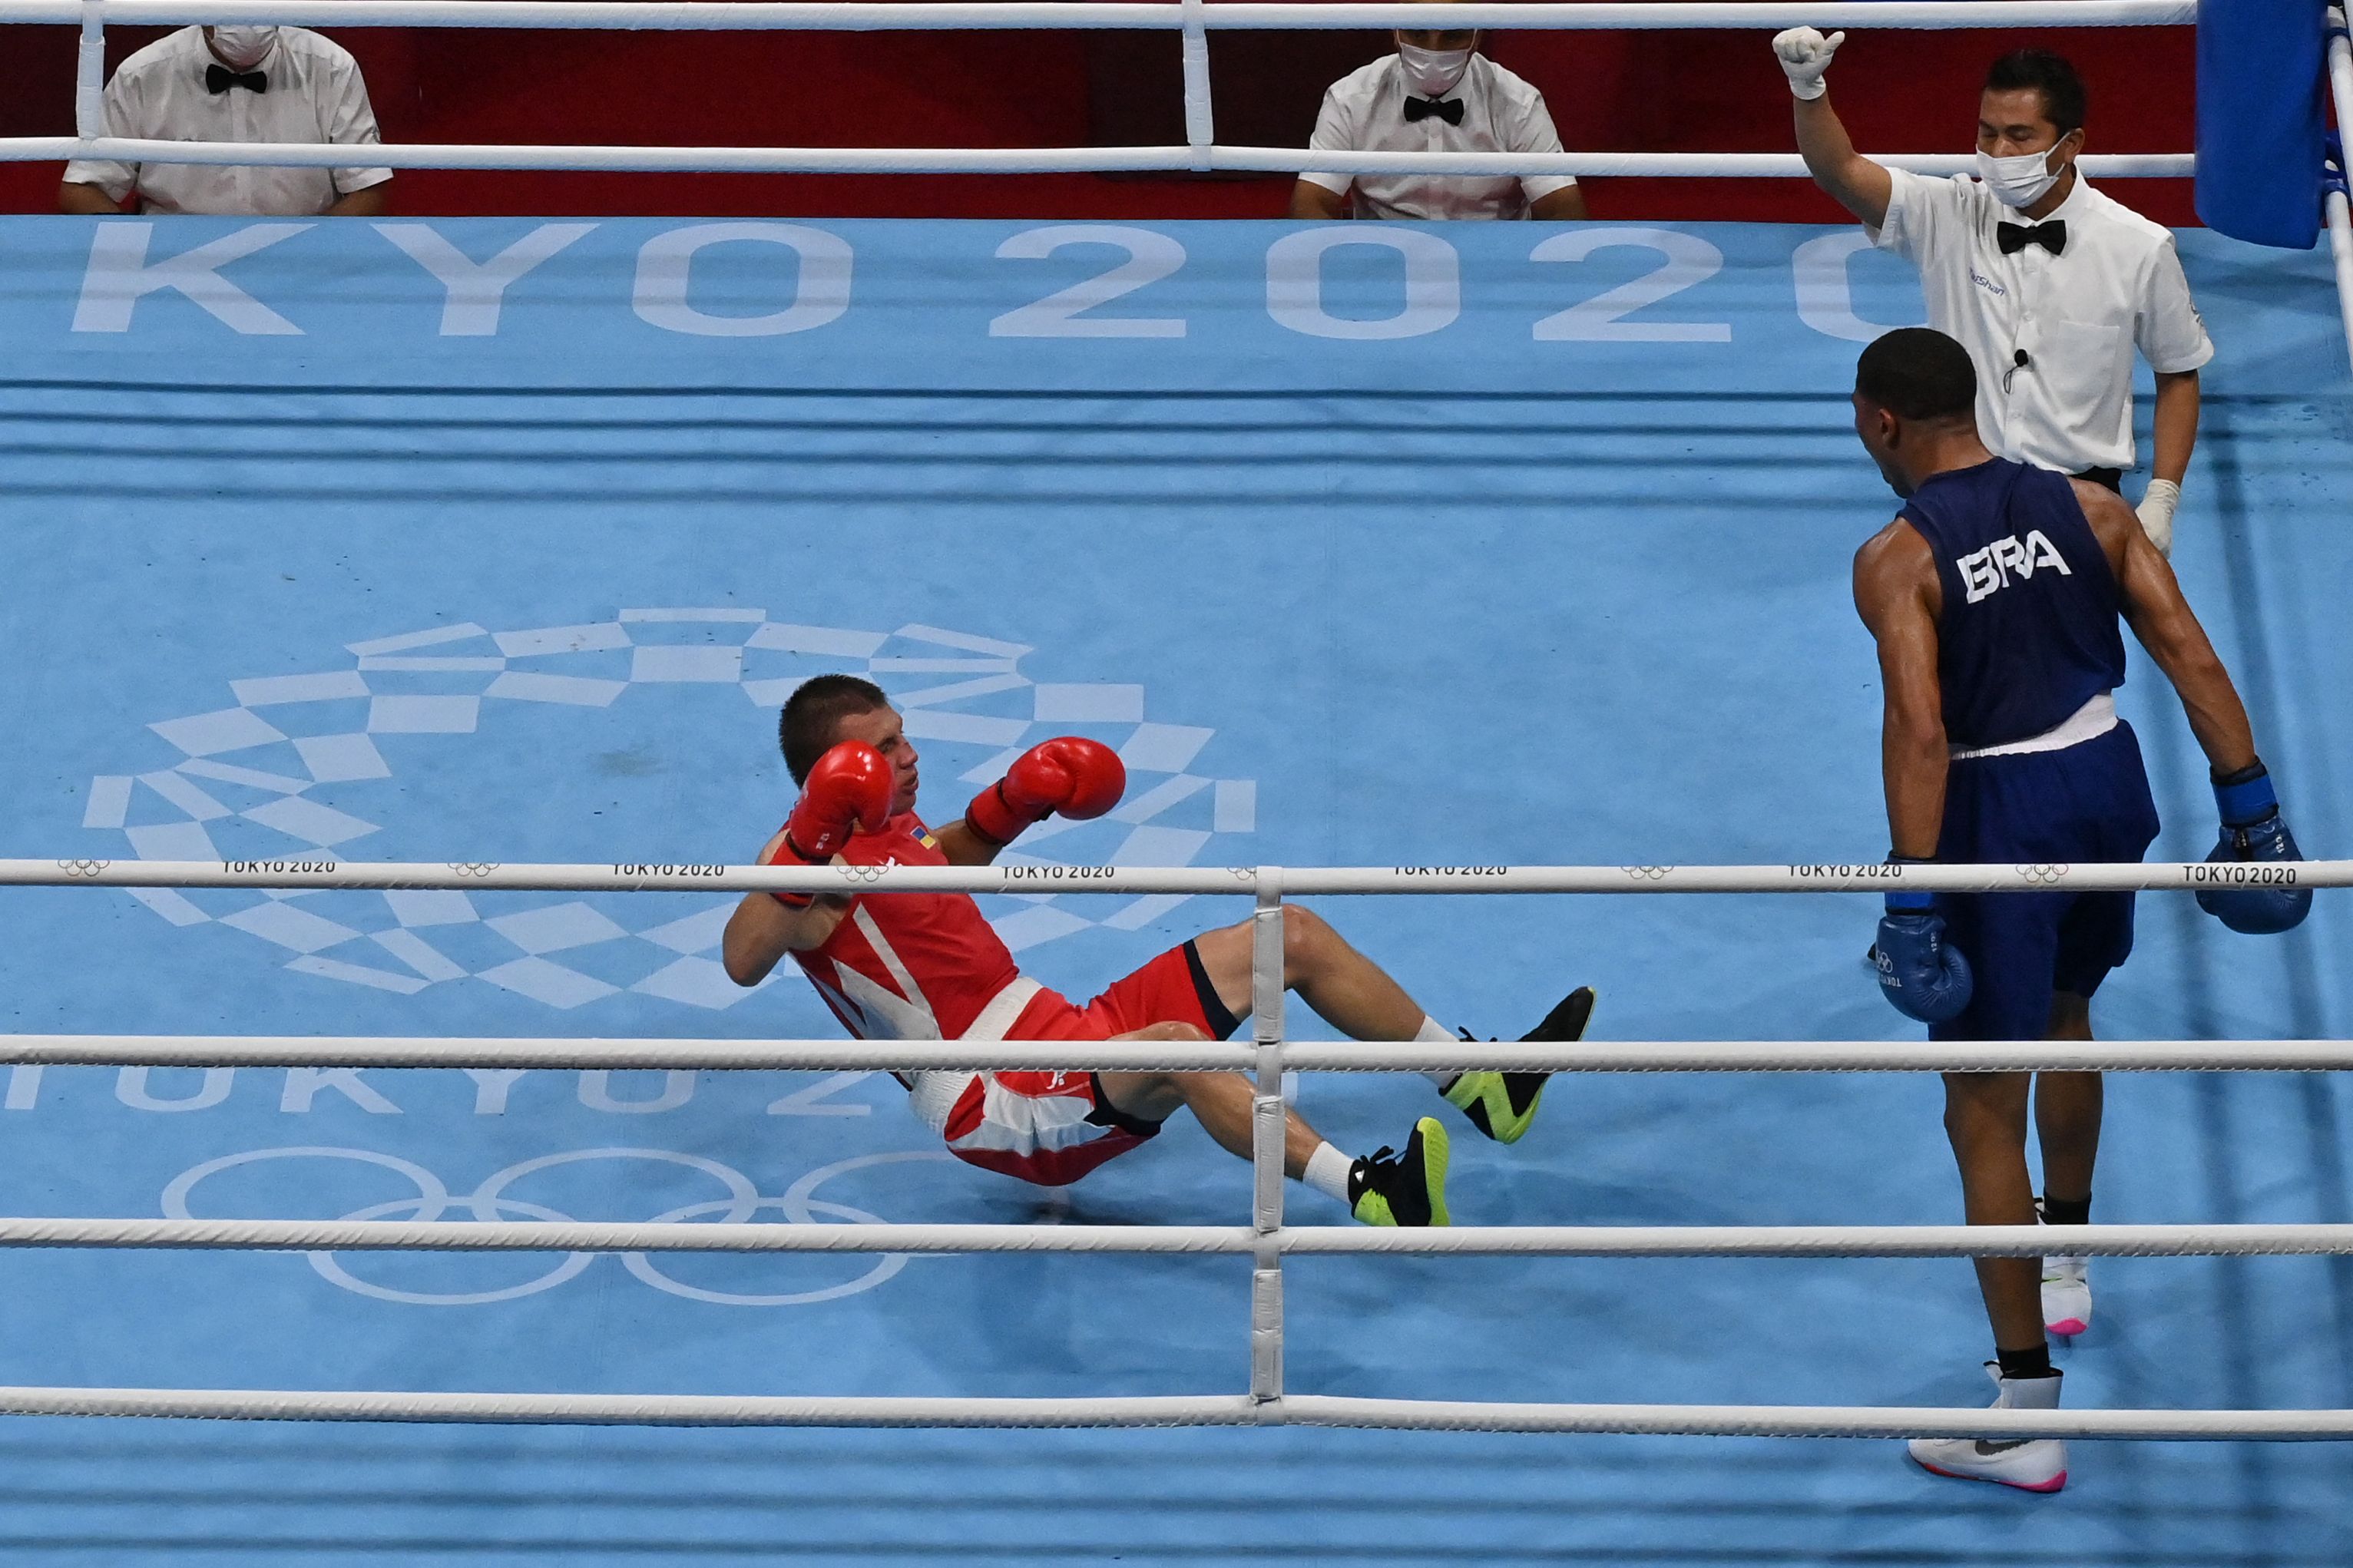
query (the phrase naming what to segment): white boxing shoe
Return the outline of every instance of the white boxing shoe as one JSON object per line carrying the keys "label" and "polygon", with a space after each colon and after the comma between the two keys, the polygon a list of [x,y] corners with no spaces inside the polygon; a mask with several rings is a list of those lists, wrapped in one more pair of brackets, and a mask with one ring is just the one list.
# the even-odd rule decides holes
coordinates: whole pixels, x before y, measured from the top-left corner
{"label": "white boxing shoe", "polygon": [[[2063,1488],[2068,1474],[2065,1442],[2058,1439],[1922,1439],[1908,1441],[1909,1458],[1932,1474],[1955,1479],[1983,1480],[2038,1493],[2055,1493]],[[2001,1376],[1997,1363],[1985,1363],[2000,1392],[1993,1409],[2057,1409],[2063,1377],[2010,1379]]]}
{"label": "white boxing shoe", "polygon": [[2092,1297],[2087,1279],[2087,1259],[2081,1257],[2045,1257],[2041,1282],[2042,1312],[2049,1334],[2073,1337],[2088,1331],[2092,1315]]}

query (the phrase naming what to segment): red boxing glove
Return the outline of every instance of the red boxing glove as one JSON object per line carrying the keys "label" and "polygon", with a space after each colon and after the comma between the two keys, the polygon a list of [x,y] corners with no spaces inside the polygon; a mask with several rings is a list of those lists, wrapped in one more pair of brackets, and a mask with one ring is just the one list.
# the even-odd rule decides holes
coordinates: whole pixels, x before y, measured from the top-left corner
{"label": "red boxing glove", "polygon": [[[874,747],[860,742],[842,742],[830,749],[810,768],[800,796],[766,863],[828,864],[857,831],[878,831],[887,822],[895,788],[891,766]],[[813,894],[776,892],[771,895],[790,908],[806,908],[814,898]]]}
{"label": "red boxing glove", "polygon": [[973,799],[965,811],[965,825],[980,837],[1000,847],[1050,814],[1083,820],[1100,816],[1116,805],[1125,788],[1124,767],[1114,752],[1099,742],[1080,737],[1058,737],[1040,743],[1018,759],[1002,780]]}

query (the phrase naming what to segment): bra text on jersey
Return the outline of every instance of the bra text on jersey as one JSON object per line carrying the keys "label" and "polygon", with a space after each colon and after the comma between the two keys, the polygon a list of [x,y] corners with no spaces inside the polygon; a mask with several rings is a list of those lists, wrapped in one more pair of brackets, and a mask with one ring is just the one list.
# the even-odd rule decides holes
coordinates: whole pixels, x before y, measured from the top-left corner
{"label": "bra text on jersey", "polygon": [[1975,604],[2010,585],[2013,579],[2030,578],[2040,568],[2055,568],[2062,575],[2072,575],[2072,571],[2053,543],[2038,529],[2026,534],[2023,540],[2014,534],[1957,559],[1956,564],[1967,590],[1967,603]]}

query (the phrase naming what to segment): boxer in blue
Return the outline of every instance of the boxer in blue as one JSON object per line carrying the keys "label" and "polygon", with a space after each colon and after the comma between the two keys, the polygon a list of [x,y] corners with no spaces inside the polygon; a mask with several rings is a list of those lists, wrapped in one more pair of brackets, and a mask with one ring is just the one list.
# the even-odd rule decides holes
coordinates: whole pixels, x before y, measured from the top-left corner
{"label": "boxer in blue", "polygon": [[[2211,767],[2223,831],[2211,861],[2277,862],[2297,859],[2235,689],[2166,563],[2121,499],[2094,484],[1992,457],[1978,436],[1972,362],[1956,341],[1926,328],[1882,336],[1862,354],[1853,400],[1857,435],[1905,506],[1856,554],[1855,605],[1876,641],[1884,692],[1882,763],[1894,861],[2018,864],[2139,861],[2159,827],[2134,731],[2116,715],[2111,693],[2126,679],[2121,618],[2175,688]],[[2063,891],[1965,895],[1890,892],[1873,953],[1883,994],[1937,1039],[2090,1039],[2089,998],[2133,945],[2132,894]],[[2103,1103],[2096,1073],[1948,1074],[1946,1117],[1971,1224],[2035,1224],[2038,1207],[2024,1156],[2030,1102],[2042,1147],[2048,1222],[2085,1223]],[[2050,1362],[2045,1323],[2070,1333],[2087,1327],[2091,1300],[2081,1259],[1978,1259],[1976,1268],[1995,1337],[1998,1408],[2056,1408],[2061,1378]],[[1914,1440],[1912,1458],[1938,1474],[2055,1492],[2066,1480],[2063,1442]],[[2200,904],[2236,931],[2284,931],[2303,919],[2311,893],[2257,866],[2236,885],[2198,894]]]}

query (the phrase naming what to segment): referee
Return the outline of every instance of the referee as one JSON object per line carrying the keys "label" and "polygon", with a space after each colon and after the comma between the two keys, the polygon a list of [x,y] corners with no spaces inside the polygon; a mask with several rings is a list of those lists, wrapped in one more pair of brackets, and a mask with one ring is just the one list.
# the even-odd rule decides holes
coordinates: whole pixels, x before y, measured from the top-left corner
{"label": "referee", "polygon": [[2069,62],[2047,50],[2018,50],[1994,62],[1982,90],[1977,131],[1978,177],[1940,180],[1883,166],[1858,154],[1825,95],[1824,75],[1843,36],[1799,27],[1777,35],[1773,46],[1794,95],[1797,144],[1818,184],[1862,220],[1875,245],[1910,258],[1920,268],[1931,325],[1964,344],[1978,370],[1977,419],[1985,445],[1997,455],[2079,477],[2120,491],[2123,473],[2136,467],[2131,384],[2135,347],[2156,373],[2153,472],[2136,513],[2158,551],[2169,553],[2173,515],[2198,433],[2200,368],[2213,354],[2168,230],[2092,188],[2074,164],[2084,145],[2085,88]]}

